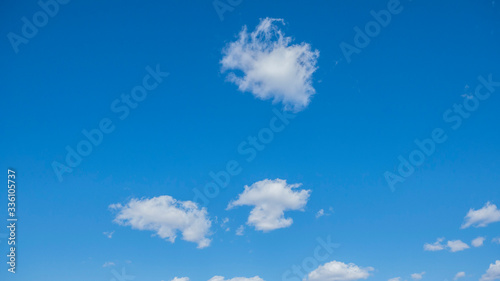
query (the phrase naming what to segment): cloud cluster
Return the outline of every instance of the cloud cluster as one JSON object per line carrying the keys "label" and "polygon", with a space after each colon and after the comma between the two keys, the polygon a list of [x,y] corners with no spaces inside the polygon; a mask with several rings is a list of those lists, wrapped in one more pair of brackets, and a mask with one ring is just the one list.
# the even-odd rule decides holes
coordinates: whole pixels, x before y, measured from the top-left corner
{"label": "cloud cluster", "polygon": [[495,222],[500,222],[500,211],[495,204],[492,204],[488,201],[483,208],[476,210],[471,208],[467,214],[461,227],[463,229],[467,228],[471,226],[478,227],[485,227],[489,224]]}
{"label": "cloud cluster", "polygon": [[[223,56],[221,63],[223,72],[230,70],[227,79],[237,85],[241,92],[250,92],[256,97],[263,100],[273,99],[273,103],[282,102],[287,110],[299,111],[308,106],[311,96],[315,94],[315,90],[312,85],[312,75],[317,69],[316,65],[319,54],[317,50],[312,51],[311,46],[305,43],[291,45],[292,37],[286,37],[277,24],[285,25],[282,19],[266,18],[261,20],[256,29],[249,34],[245,25],[240,33],[237,40],[227,45],[223,51]],[[241,73],[240,77],[236,73]]]}
{"label": "cloud cluster", "polygon": [[238,199],[229,203],[228,209],[243,205],[254,206],[248,218],[247,224],[253,226],[257,229],[265,232],[281,228],[289,227],[293,222],[292,218],[285,218],[284,212],[288,210],[301,210],[305,207],[310,195],[310,190],[293,190],[302,184],[287,184],[286,180],[277,179],[273,180],[266,179],[255,183],[250,186],[245,186],[243,193],[239,194]]}
{"label": "cloud cluster", "polygon": [[352,263],[347,264],[342,262],[336,261],[332,261],[320,266],[308,274],[307,279],[309,281],[350,281],[355,280],[366,279],[370,276],[370,272],[375,269],[371,267],[362,268]]}
{"label": "cloud cluster", "polygon": [[437,241],[431,244],[428,243],[424,244],[424,250],[427,251],[440,251],[446,249],[447,249],[451,252],[455,252],[462,251],[466,249],[470,248],[470,246],[460,240],[451,240],[446,243],[448,244],[443,244],[444,238],[438,238]]}
{"label": "cloud cluster", "polygon": [[131,226],[133,229],[154,231],[159,236],[173,243],[175,240],[179,231],[182,233],[182,239],[188,241],[197,243],[199,248],[203,248],[209,246],[211,240],[206,237],[209,233],[211,222],[208,216],[205,208],[198,208],[197,204],[191,201],[179,201],[171,197],[172,196],[164,196],[154,197],[150,199],[131,199],[126,205],[118,204],[111,204],[110,208],[119,211],[113,221],[121,225]]}

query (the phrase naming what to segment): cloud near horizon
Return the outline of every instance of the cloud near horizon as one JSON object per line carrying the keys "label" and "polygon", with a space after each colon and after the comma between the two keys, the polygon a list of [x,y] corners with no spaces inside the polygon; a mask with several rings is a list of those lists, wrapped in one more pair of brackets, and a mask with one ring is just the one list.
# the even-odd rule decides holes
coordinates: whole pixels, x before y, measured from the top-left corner
{"label": "cloud near horizon", "polygon": [[355,280],[366,279],[370,276],[370,272],[375,270],[373,267],[360,267],[352,263],[347,264],[342,262],[336,261],[332,261],[320,266],[308,274],[304,281],[351,281]]}

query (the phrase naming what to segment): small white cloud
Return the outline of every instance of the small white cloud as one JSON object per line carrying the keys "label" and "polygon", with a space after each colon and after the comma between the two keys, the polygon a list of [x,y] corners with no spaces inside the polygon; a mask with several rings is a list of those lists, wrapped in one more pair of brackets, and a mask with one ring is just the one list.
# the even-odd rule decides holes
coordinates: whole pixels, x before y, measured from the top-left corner
{"label": "small white cloud", "polygon": [[438,238],[437,241],[432,244],[431,244],[428,243],[424,244],[424,250],[427,251],[440,251],[444,249],[445,247],[446,246],[441,243],[444,241],[444,238]]}
{"label": "small white cloud", "polygon": [[466,249],[470,248],[468,245],[460,240],[454,240],[452,241],[448,241],[447,245],[449,248],[451,252],[455,252],[462,251]]}
{"label": "small white cloud", "polygon": [[251,206],[255,206],[250,213],[247,224],[252,225],[257,229],[265,232],[281,228],[289,227],[293,222],[292,218],[285,218],[284,211],[291,210],[303,210],[308,200],[311,190],[302,190],[294,191],[302,184],[287,184],[285,180],[278,179],[274,180],[266,179],[244,187],[244,192],[240,194],[237,200],[229,203],[227,209],[245,205]]}
{"label": "small white cloud", "polygon": [[424,272],[420,272],[422,273],[415,273],[411,274],[411,278],[414,280],[420,280],[422,279],[424,274],[426,273]]}
{"label": "small white cloud", "polygon": [[483,246],[484,240],[485,242],[485,237],[478,237],[471,241],[472,246],[476,247],[480,247]]}
{"label": "small white cloud", "polygon": [[332,261],[320,266],[308,274],[307,279],[309,281],[348,281],[355,280],[366,279],[370,276],[370,272],[375,269],[371,267],[362,268],[352,263],[346,264],[342,262],[336,261]]}
{"label": "small white cloud", "polygon": [[463,229],[467,228],[471,226],[478,227],[485,227],[491,223],[500,221],[500,210],[498,210],[496,205],[487,202],[484,207],[478,210],[470,209],[464,220],[465,220],[461,227]]}
{"label": "small white cloud", "polygon": [[115,263],[113,262],[105,262],[102,266],[103,268],[108,267],[115,266]]}
{"label": "small white cloud", "polygon": [[491,264],[485,274],[481,277],[480,281],[488,281],[499,280],[500,278],[500,260],[496,260],[495,264]]}
{"label": "small white cloud", "polygon": [[111,231],[113,232],[103,232],[103,233],[107,238],[111,239],[115,231]]}
{"label": "small white cloud", "polygon": [[121,225],[131,226],[133,229],[154,231],[160,237],[174,243],[179,230],[182,234],[182,239],[188,241],[197,243],[199,248],[203,248],[209,246],[211,240],[206,237],[209,233],[211,222],[208,217],[206,208],[199,208],[197,204],[191,201],[179,201],[171,197],[172,196],[164,196],[154,197],[150,199],[131,199],[126,205],[116,204],[110,205],[110,208],[119,211],[114,221]]}
{"label": "small white cloud", "polygon": [[273,103],[282,102],[287,110],[299,111],[307,107],[315,90],[312,85],[312,75],[317,69],[316,64],[320,52],[316,50],[312,51],[309,43],[304,43],[292,45],[292,37],[286,37],[277,24],[285,25],[283,19],[266,18],[261,20],[258,26],[250,33],[246,32],[248,27],[244,26],[236,41],[230,43],[224,48],[221,63],[223,72],[230,70],[234,70],[243,74],[239,76],[234,72],[230,72],[227,77],[229,81],[235,83],[241,92],[250,92],[256,97],[263,100],[273,99]]}
{"label": "small white cloud", "polygon": [[191,280],[187,277],[175,277],[170,281],[188,281]]}
{"label": "small white cloud", "polygon": [[454,280],[459,280],[457,279],[462,278],[466,276],[466,273],[464,272],[459,272],[455,275]]}
{"label": "small white cloud", "polygon": [[392,278],[387,281],[401,281],[401,277],[394,277],[396,278]]}
{"label": "small white cloud", "polygon": [[492,242],[498,244],[500,244],[500,237],[496,237],[492,239]]}
{"label": "small white cloud", "polygon": [[244,227],[245,226],[241,225],[237,228],[236,233],[236,235],[241,236],[244,234]]}
{"label": "small white cloud", "polygon": [[316,218],[318,218],[325,215],[324,209],[320,209],[316,214]]}
{"label": "small white cloud", "polygon": [[209,281],[264,281],[263,279],[258,276],[250,277],[252,278],[241,277],[237,277],[229,279],[226,279],[222,276],[215,276],[208,280]]}

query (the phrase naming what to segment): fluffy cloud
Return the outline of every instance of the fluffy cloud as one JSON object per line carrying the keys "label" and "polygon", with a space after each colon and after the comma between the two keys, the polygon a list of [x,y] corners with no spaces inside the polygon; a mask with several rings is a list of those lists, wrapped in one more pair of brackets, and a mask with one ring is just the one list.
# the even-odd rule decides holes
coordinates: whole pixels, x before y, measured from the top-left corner
{"label": "fluffy cloud", "polygon": [[485,274],[481,277],[480,281],[487,281],[500,280],[500,260],[496,260],[495,264],[491,264]]}
{"label": "fluffy cloud", "polygon": [[239,77],[235,72],[231,72],[227,75],[228,80],[236,84],[241,92],[250,92],[256,97],[263,100],[273,99],[273,103],[282,102],[287,110],[299,111],[305,108],[309,104],[311,96],[315,94],[315,90],[312,85],[312,75],[317,69],[316,65],[319,54],[317,50],[312,51],[310,44],[304,43],[291,45],[292,39],[283,34],[278,24],[284,25],[283,19],[264,18],[255,29],[249,34],[245,25],[240,33],[237,40],[227,45],[223,51],[223,57],[221,61],[222,72],[233,70],[243,74]]}
{"label": "fluffy cloud", "polygon": [[222,276],[215,276],[208,280],[209,281],[264,281],[263,279],[258,276],[250,277],[252,278],[241,277],[237,277],[229,279],[226,279]]}
{"label": "fluffy cloud", "polygon": [[415,273],[411,274],[411,278],[414,280],[420,280],[422,279],[424,274],[426,273],[424,272],[420,272],[422,273]]}
{"label": "fluffy cloud", "polygon": [[495,237],[497,238],[493,238],[492,241],[493,243],[500,244],[500,237]]}
{"label": "fluffy cloud", "polygon": [[206,237],[209,233],[211,222],[208,218],[206,208],[198,208],[197,204],[191,201],[179,201],[169,196],[160,196],[149,199],[131,199],[126,205],[118,204],[111,204],[110,208],[119,211],[114,221],[121,225],[130,226],[134,229],[155,231],[158,236],[174,243],[179,230],[182,234],[182,239],[188,241],[197,243],[199,248],[203,248],[209,246],[211,240]]}
{"label": "fluffy cloud", "polygon": [[478,227],[485,227],[491,223],[500,221],[500,210],[498,210],[496,205],[487,202],[483,208],[476,210],[470,209],[464,220],[464,222],[461,227],[463,229],[467,228],[471,226]]}
{"label": "fluffy cloud", "polygon": [[266,179],[244,187],[244,192],[240,194],[237,200],[229,203],[227,209],[245,205],[251,206],[255,206],[250,213],[247,224],[252,225],[257,229],[265,232],[281,228],[289,227],[293,222],[292,218],[285,218],[284,211],[291,210],[302,210],[306,204],[310,194],[310,190],[303,190],[293,191],[302,184],[287,184],[285,180],[278,179],[274,180]]}
{"label": "fluffy cloud", "polygon": [[392,278],[387,281],[401,281],[401,277],[394,277],[396,278]]}
{"label": "fluffy cloud", "polygon": [[459,272],[455,275],[454,280],[459,280],[457,279],[462,278],[466,276],[465,272]]}
{"label": "fluffy cloud", "polygon": [[446,246],[441,243],[444,241],[444,238],[438,238],[437,241],[432,244],[431,244],[428,243],[424,244],[424,250],[427,251],[440,251],[444,249],[445,247]]}
{"label": "fluffy cloud", "polygon": [[371,267],[362,268],[352,263],[346,264],[342,262],[336,261],[332,261],[320,266],[308,274],[307,279],[309,281],[349,281],[354,280],[367,279],[370,275],[370,271],[375,270]]}
{"label": "fluffy cloud", "polygon": [[485,242],[485,237],[478,237],[471,241],[472,246],[476,247],[480,247],[483,246],[484,240]]}
{"label": "fluffy cloud", "polygon": [[451,252],[455,252],[462,251],[466,249],[470,248],[468,245],[460,240],[455,240],[451,241],[448,241],[447,245]]}

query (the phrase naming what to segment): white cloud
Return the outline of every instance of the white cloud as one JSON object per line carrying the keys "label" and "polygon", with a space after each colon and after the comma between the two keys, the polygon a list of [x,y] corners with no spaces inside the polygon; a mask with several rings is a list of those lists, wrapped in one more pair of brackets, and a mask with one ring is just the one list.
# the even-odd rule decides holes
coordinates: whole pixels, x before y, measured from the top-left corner
{"label": "white cloud", "polygon": [[454,280],[459,280],[457,279],[462,278],[466,276],[465,272],[459,272],[455,275]]}
{"label": "white cloud", "polygon": [[310,194],[310,190],[303,190],[293,191],[302,184],[287,184],[285,180],[278,179],[274,180],[266,179],[255,183],[250,186],[245,186],[243,193],[239,194],[239,198],[235,201],[229,203],[227,210],[236,206],[240,206],[244,205],[255,206],[250,213],[247,224],[252,225],[257,229],[265,232],[281,228],[289,227],[293,222],[292,218],[285,218],[284,211],[291,210],[303,210],[308,200]]}
{"label": "white cloud", "polygon": [[106,267],[116,266],[115,265],[115,263],[113,262],[106,262],[101,266],[105,268]]}
{"label": "white cloud", "polygon": [[325,215],[324,209],[320,209],[316,214],[316,218],[318,218]]}
{"label": "white cloud", "polygon": [[258,276],[250,277],[252,278],[241,277],[237,277],[229,279],[226,279],[222,276],[215,276],[208,280],[209,281],[264,281],[263,279]]}
{"label": "white cloud", "polygon": [[431,244],[428,243],[424,244],[424,250],[427,251],[440,251],[444,249],[445,247],[446,246],[441,243],[444,241],[444,238],[438,238],[437,241],[432,244]]}
{"label": "white cloud", "polygon": [[309,281],[346,281],[355,280],[366,279],[370,276],[370,272],[375,269],[371,267],[362,268],[352,263],[346,264],[342,262],[336,261],[332,261],[320,266],[308,274],[307,279]]}
{"label": "white cloud", "polygon": [[113,232],[103,232],[103,233],[107,238],[111,239],[115,231],[111,231]]}
{"label": "white cloud", "polygon": [[[438,238],[437,241],[432,244],[428,243],[424,244],[424,250],[427,251],[440,251],[446,249],[447,249],[451,252],[455,252],[462,251],[466,249],[471,248],[468,245],[460,240],[451,240],[446,243],[448,244],[445,244],[441,243],[446,239],[442,238]],[[474,241],[477,240],[476,238]]]}
{"label": "white cloud", "polygon": [[460,240],[452,240],[448,241],[447,245],[449,248],[451,252],[455,252],[462,251],[466,249],[470,248],[468,245]]}
{"label": "white cloud", "polygon": [[191,280],[187,277],[175,277],[170,281],[188,281]]}
{"label": "white cloud", "polygon": [[317,69],[316,65],[319,54],[317,50],[312,51],[310,44],[304,43],[291,45],[292,39],[284,35],[278,24],[284,25],[283,19],[266,18],[261,20],[258,26],[250,33],[246,32],[248,27],[244,26],[236,41],[230,43],[224,48],[221,63],[223,72],[230,70],[234,70],[243,74],[239,76],[234,72],[230,72],[227,77],[229,81],[235,83],[241,92],[250,92],[256,97],[263,100],[273,99],[273,103],[282,102],[287,110],[299,111],[308,106],[311,96],[315,94],[315,90],[312,85],[312,75]]}
{"label": "white cloud", "polygon": [[245,226],[241,225],[236,229],[236,235],[241,236],[244,234],[244,227]]}
{"label": "white cloud", "polygon": [[478,227],[485,227],[491,223],[500,221],[500,210],[498,210],[496,205],[487,202],[483,208],[476,210],[471,208],[466,216],[464,220],[465,220],[461,227],[463,229],[467,228],[471,226]]}
{"label": "white cloud", "polygon": [[495,237],[497,238],[493,238],[492,241],[493,243],[500,244],[500,237]]}
{"label": "white cloud", "polygon": [[491,264],[485,274],[481,277],[480,281],[487,281],[500,280],[500,260],[496,260],[495,264]]}
{"label": "white cloud", "polygon": [[396,278],[392,278],[387,281],[401,281],[401,277],[394,277]]}
{"label": "white cloud", "polygon": [[484,240],[485,242],[485,237],[478,237],[471,241],[472,246],[476,247],[480,247],[483,246]]}
{"label": "white cloud", "polygon": [[426,273],[424,272],[420,272],[422,273],[415,273],[411,274],[411,278],[414,280],[420,280],[422,279],[424,274]]}
{"label": "white cloud", "polygon": [[182,239],[188,241],[197,243],[199,248],[203,248],[209,246],[211,240],[206,237],[209,233],[211,222],[207,216],[207,212],[206,208],[198,208],[197,204],[191,201],[179,201],[171,197],[172,196],[164,196],[154,197],[150,199],[131,199],[126,205],[118,204],[109,205],[111,209],[119,210],[114,221],[121,225],[131,226],[133,229],[154,231],[160,237],[174,243],[179,230],[182,234]]}

